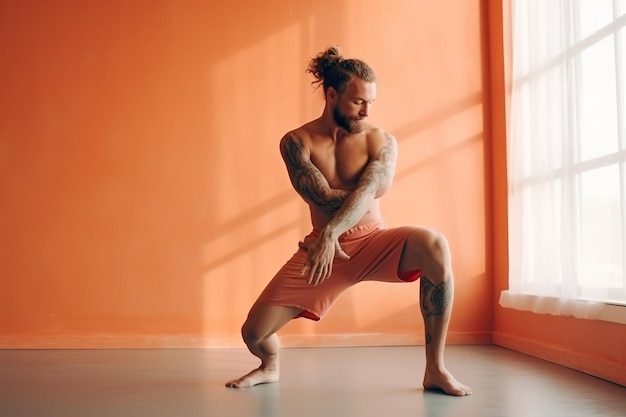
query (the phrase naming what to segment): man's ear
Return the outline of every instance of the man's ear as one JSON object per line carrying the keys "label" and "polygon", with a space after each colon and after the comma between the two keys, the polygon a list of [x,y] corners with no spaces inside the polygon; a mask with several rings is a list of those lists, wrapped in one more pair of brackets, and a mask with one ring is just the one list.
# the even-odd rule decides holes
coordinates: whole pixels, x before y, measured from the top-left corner
{"label": "man's ear", "polygon": [[326,101],[331,103],[336,101],[339,95],[338,94],[336,90],[332,87],[328,87],[326,93]]}

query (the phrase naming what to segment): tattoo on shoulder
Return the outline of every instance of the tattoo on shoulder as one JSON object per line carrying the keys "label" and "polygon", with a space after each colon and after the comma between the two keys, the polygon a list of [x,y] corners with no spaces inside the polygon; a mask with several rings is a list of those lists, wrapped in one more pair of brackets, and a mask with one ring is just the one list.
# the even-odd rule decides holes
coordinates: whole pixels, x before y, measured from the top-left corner
{"label": "tattoo on shoulder", "polygon": [[372,160],[365,171],[364,171],[362,179],[369,182],[377,188],[384,187],[388,187],[392,181],[395,170],[395,161],[397,154],[397,144],[395,139],[392,135],[385,133],[386,143],[380,150],[376,158]]}
{"label": "tattoo on shoulder", "polygon": [[282,142],[282,150],[292,184],[296,190],[305,200],[321,209],[327,215],[333,215],[342,205],[348,193],[334,192],[331,190],[327,180],[318,168],[311,162],[310,158],[306,158],[304,152],[305,148],[302,139],[293,132],[289,132],[284,138]]}
{"label": "tattoo on shoulder", "polygon": [[397,144],[396,140],[394,136],[387,133],[385,133],[386,143],[384,147],[381,150],[379,154],[379,159],[384,161],[388,161],[395,158],[397,154]]}
{"label": "tattoo on shoulder", "polygon": [[297,166],[300,155],[302,154],[303,146],[301,139],[294,134],[290,132],[284,138],[282,144],[283,149],[283,153],[285,157],[285,161],[288,165],[288,168]]}

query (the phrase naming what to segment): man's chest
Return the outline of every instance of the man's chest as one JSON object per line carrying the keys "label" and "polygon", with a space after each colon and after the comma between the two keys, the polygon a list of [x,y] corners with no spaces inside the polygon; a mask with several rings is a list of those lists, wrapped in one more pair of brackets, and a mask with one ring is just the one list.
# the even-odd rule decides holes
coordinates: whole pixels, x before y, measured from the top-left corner
{"label": "man's chest", "polygon": [[320,147],[316,149],[312,149],[311,156],[312,161],[322,173],[328,181],[331,188],[346,189],[353,189],[357,184],[369,160],[368,150],[364,141],[353,141],[351,142],[342,142],[328,146]]}

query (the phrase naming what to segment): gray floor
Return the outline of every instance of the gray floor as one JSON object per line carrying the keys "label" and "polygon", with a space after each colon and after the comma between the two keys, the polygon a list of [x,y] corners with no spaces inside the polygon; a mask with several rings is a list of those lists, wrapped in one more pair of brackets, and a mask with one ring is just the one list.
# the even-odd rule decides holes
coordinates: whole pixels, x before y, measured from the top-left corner
{"label": "gray floor", "polygon": [[553,417],[626,416],[626,388],[565,368],[521,354],[493,346],[448,346],[446,364],[457,378],[472,387],[474,395],[464,398],[455,398],[420,389],[425,356],[422,347],[309,348],[283,350],[281,382],[242,390],[224,388],[224,382],[248,371],[258,363],[245,351],[237,349],[177,350],[0,350],[0,417],[145,416],[308,417],[331,416],[335,417],[468,416],[496,417],[548,416]]}

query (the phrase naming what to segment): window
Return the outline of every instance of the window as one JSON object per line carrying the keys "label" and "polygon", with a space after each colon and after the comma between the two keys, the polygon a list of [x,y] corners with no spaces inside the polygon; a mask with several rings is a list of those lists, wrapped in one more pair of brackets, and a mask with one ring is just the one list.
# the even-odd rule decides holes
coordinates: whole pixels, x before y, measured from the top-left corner
{"label": "window", "polygon": [[572,315],[600,319],[602,307],[607,304],[626,305],[626,101],[626,0],[512,0],[512,55],[513,81],[507,142],[509,185],[509,290],[502,294],[501,305],[544,313]]}

